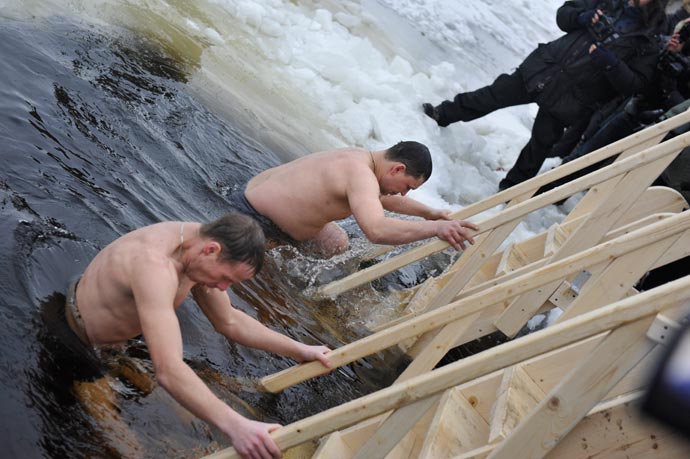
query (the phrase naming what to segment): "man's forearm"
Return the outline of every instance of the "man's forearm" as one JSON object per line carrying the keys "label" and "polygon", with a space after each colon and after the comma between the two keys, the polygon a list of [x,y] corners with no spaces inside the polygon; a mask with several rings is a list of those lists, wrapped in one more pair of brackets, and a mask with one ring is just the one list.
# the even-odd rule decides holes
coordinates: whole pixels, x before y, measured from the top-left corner
{"label": "man's forearm", "polygon": [[435,221],[404,220],[395,218],[384,217],[379,224],[368,228],[362,228],[369,241],[379,244],[395,245],[408,243],[430,238],[436,236],[438,223]]}
{"label": "man's forearm", "polygon": [[242,345],[289,357],[294,357],[297,347],[297,342],[287,336],[272,330],[259,322],[248,315],[238,311],[238,317],[231,325],[221,332],[227,338]]}
{"label": "man's forearm", "polygon": [[194,372],[190,367],[180,360],[172,364],[165,364],[157,367],[166,369],[157,369],[156,376],[159,383],[175,400],[197,417],[227,431],[229,424],[239,421],[241,416],[216,396]]}
{"label": "man's forearm", "polygon": [[393,212],[406,215],[417,216],[424,218],[428,218],[433,209],[418,201],[404,196],[383,196],[381,199],[382,204],[385,209]]}

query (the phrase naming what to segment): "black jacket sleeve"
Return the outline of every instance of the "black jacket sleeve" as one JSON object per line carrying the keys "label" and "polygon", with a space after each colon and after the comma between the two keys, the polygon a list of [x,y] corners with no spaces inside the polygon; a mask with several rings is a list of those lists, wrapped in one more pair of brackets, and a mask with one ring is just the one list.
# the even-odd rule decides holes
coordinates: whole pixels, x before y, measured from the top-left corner
{"label": "black jacket sleeve", "polygon": [[617,64],[605,72],[605,76],[618,93],[627,97],[639,92],[652,80],[656,63],[658,58],[658,51],[654,48],[650,47],[648,51],[631,59],[626,62],[619,60]]}
{"label": "black jacket sleeve", "polygon": [[556,21],[559,28],[567,33],[584,28],[578,21],[578,17],[581,13],[595,8],[599,2],[598,0],[570,0],[572,1],[567,1],[557,10]]}

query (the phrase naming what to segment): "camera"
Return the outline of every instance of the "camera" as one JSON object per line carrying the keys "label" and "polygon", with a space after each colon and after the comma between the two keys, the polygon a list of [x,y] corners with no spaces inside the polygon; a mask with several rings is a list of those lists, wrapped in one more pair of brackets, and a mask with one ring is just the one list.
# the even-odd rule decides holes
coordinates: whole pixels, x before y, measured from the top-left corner
{"label": "camera", "polygon": [[605,14],[600,14],[597,22],[589,25],[588,27],[597,45],[605,44],[618,38],[618,34],[615,30],[614,25],[615,21],[609,16]]}
{"label": "camera", "polygon": [[690,71],[690,63],[688,57],[681,54],[665,50],[660,54],[657,66],[664,75],[669,77],[676,78],[689,71]]}

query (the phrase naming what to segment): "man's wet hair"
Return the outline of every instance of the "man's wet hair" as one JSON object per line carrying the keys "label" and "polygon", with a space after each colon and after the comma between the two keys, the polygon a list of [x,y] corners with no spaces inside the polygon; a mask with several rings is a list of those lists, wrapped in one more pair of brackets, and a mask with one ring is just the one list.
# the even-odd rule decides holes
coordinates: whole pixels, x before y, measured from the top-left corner
{"label": "man's wet hair", "polygon": [[399,162],[405,164],[406,168],[406,174],[418,178],[423,178],[424,182],[431,176],[432,170],[432,162],[429,150],[425,145],[415,141],[402,141],[387,150],[384,156],[387,160]]}
{"label": "man's wet hair", "polygon": [[255,274],[259,272],[263,265],[266,242],[264,232],[258,223],[252,218],[246,215],[238,213],[229,213],[213,221],[203,224],[200,229],[200,236],[212,239],[221,245],[221,258],[228,262],[244,262],[253,268]]}

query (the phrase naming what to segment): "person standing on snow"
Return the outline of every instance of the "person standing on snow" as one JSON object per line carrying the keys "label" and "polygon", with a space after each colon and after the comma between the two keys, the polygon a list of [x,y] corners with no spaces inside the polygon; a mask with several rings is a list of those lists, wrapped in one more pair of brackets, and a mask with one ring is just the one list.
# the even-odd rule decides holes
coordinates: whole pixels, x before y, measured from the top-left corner
{"label": "person standing on snow", "polygon": [[587,122],[597,108],[618,95],[629,96],[639,92],[652,78],[658,55],[658,48],[654,36],[664,24],[666,0],[574,0],[565,2],[557,11],[557,24],[566,34],[551,42],[539,45],[512,74],[502,74],[490,85],[471,92],[461,93],[437,106],[428,103],[422,104],[425,114],[435,120],[439,126],[445,127],[454,122],[474,120],[501,108],[537,102],[539,106],[529,142],[522,150],[515,164],[499,184],[499,191],[508,188],[535,176],[554,145],[562,136],[565,128]]}

